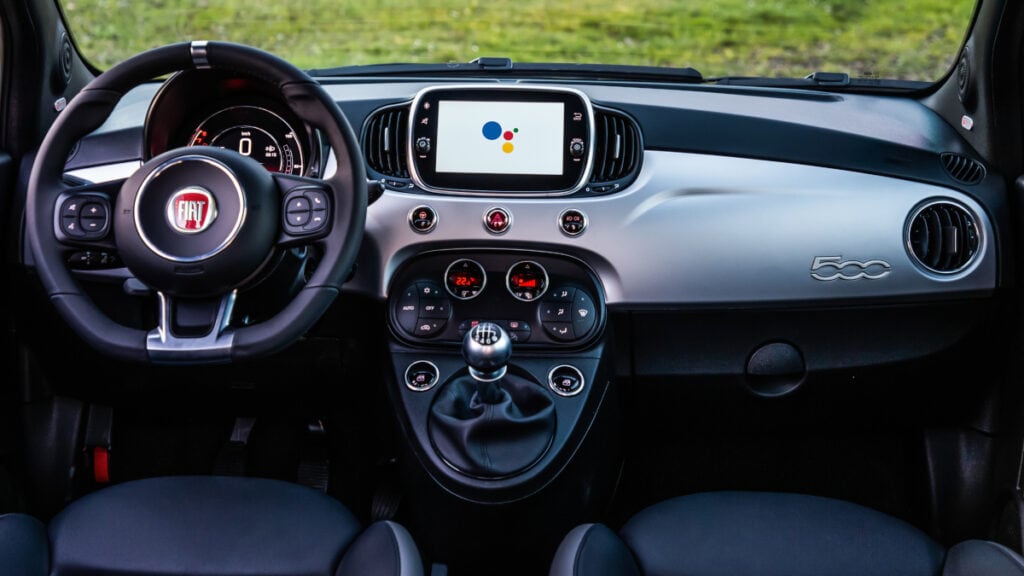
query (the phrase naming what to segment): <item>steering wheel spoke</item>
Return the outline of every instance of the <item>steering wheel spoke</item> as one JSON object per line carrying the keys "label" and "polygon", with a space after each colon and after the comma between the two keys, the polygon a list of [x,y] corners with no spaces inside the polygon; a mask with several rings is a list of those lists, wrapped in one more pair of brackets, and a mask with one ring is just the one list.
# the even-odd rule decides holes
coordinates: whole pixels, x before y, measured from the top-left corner
{"label": "steering wheel spoke", "polygon": [[330,235],[333,212],[337,207],[330,188],[322,180],[278,174],[274,178],[281,196],[281,231],[276,243],[282,247],[289,247],[313,243]]}
{"label": "steering wheel spoke", "polygon": [[155,363],[194,364],[225,363],[231,360],[234,337],[230,325],[237,295],[237,290],[220,297],[197,299],[184,299],[174,298],[162,292],[157,292],[159,311],[159,325],[147,334],[146,345],[149,357]]}

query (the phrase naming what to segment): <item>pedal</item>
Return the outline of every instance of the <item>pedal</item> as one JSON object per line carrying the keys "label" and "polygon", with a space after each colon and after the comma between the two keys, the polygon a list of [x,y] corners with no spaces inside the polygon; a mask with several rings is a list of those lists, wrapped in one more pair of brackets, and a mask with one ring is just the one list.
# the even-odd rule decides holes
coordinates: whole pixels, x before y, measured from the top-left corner
{"label": "pedal", "polygon": [[299,484],[326,493],[330,483],[330,462],[327,449],[327,432],[323,420],[318,418],[310,422],[307,426],[306,436],[302,448],[296,479]]}
{"label": "pedal", "polygon": [[213,471],[213,475],[230,476],[246,476],[247,445],[256,421],[254,417],[240,417],[235,419],[230,439],[224,445],[218,455]]}
{"label": "pedal", "polygon": [[394,482],[385,477],[373,494],[371,505],[371,518],[373,522],[394,519],[396,516],[402,500],[403,494]]}

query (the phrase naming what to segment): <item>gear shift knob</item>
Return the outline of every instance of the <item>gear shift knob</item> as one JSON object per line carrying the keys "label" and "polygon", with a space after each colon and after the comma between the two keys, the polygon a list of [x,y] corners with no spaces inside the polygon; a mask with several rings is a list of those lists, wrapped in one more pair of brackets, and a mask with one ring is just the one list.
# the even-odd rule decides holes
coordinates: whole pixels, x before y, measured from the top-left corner
{"label": "gear shift knob", "polygon": [[469,374],[479,382],[491,382],[501,379],[505,374],[512,351],[511,340],[507,333],[497,324],[490,322],[481,322],[469,330],[464,339],[462,349],[463,356],[469,367]]}

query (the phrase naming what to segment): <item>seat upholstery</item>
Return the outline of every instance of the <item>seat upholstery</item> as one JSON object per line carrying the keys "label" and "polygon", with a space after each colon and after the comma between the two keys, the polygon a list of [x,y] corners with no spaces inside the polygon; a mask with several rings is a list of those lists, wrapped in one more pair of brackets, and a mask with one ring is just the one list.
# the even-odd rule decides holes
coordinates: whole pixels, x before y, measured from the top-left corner
{"label": "seat upholstery", "polygon": [[269,479],[226,477],[166,477],[130,482],[108,488],[77,500],[54,518],[49,527],[51,571],[52,576],[82,576],[107,573],[159,576],[174,574],[219,575],[334,576],[340,565],[347,564],[346,573],[393,575],[422,574],[419,558],[405,530],[392,523],[377,523],[361,535],[361,525],[342,504],[316,491],[293,484]]}
{"label": "seat upholstery", "polygon": [[781,493],[717,492],[680,497],[651,506],[634,516],[617,535],[599,523],[577,527],[563,541],[552,564],[551,575],[599,576],[606,574],[649,576],[920,576],[983,574],[1024,575],[1024,564],[1015,553],[999,545],[980,541],[964,543],[947,552],[925,534],[902,521],[852,503],[820,497]]}
{"label": "seat upholstery", "polygon": [[0,515],[0,575],[47,576],[49,563],[46,530],[42,523],[27,515],[13,513]]}

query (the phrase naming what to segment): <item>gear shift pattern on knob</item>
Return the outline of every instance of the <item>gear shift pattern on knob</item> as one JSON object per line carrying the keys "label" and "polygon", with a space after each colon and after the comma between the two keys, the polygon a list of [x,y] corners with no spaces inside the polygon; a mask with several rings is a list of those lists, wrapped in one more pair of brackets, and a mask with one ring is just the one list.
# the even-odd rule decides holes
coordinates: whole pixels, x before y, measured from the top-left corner
{"label": "gear shift pattern on knob", "polygon": [[470,329],[463,340],[462,353],[467,363],[470,376],[479,382],[494,382],[505,376],[508,362],[512,352],[511,340],[507,333],[497,324],[490,322],[481,322]]}

